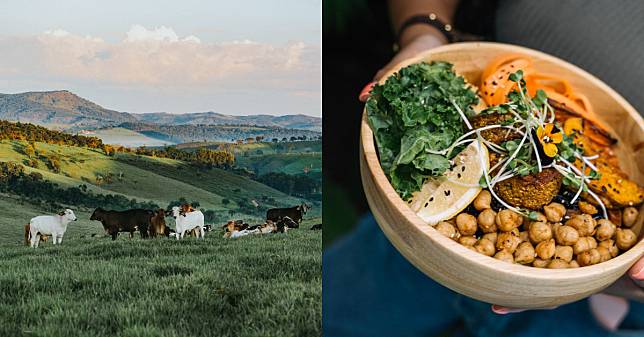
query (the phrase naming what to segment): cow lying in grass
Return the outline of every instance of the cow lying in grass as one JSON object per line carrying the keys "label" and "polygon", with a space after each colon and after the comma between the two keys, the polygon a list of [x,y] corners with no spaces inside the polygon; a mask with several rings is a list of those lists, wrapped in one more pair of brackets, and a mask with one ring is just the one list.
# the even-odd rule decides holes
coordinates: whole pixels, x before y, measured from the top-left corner
{"label": "cow lying in grass", "polygon": [[29,227],[29,238],[32,248],[37,248],[40,241],[40,237],[43,235],[51,235],[53,244],[62,244],[62,239],[67,229],[68,224],[72,221],[76,221],[77,219],[73,211],[69,209],[67,209],[55,215],[44,215],[35,217],[30,220]]}
{"label": "cow lying in grass", "polygon": [[221,227],[224,229],[224,238],[236,238],[249,235],[258,234],[281,233],[286,233],[288,229],[287,222],[292,220],[287,217],[287,221],[283,219],[277,223],[275,223],[271,220],[267,220],[264,224],[259,225],[249,226],[246,224],[240,224],[235,221],[230,221],[226,224]]}

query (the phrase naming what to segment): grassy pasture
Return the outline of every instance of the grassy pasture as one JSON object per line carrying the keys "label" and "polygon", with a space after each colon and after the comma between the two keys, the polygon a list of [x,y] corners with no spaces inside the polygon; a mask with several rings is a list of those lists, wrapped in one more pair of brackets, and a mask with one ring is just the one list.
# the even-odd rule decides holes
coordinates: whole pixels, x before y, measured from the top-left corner
{"label": "grassy pasture", "polygon": [[[253,180],[220,169],[198,170],[183,162],[165,158],[155,158],[123,153],[118,153],[115,157],[106,156],[99,150],[42,143],[36,143],[36,151],[40,154],[37,159],[37,168],[26,167],[27,172],[35,171],[43,174],[45,179],[55,182],[64,187],[72,187],[84,184],[95,193],[108,194],[119,194],[142,201],[152,201],[163,207],[172,201],[184,196],[190,201],[199,201],[202,208],[218,211],[237,208],[239,202],[249,202],[252,198],[268,207],[278,207],[298,204],[302,201]],[[0,161],[13,161],[23,164],[29,157],[23,153],[26,142],[1,140],[0,145]],[[60,158],[60,173],[53,172],[47,165],[47,157],[53,155]],[[112,174],[111,182],[98,183],[96,177],[103,177]],[[274,198],[277,202],[273,204],[262,201],[263,197]],[[226,206],[222,202],[224,197],[230,201]],[[235,216],[244,217],[244,213]]]}
{"label": "grassy pasture", "polygon": [[72,223],[60,246],[44,243],[36,250],[22,246],[22,225],[35,215],[44,213],[40,210],[9,196],[0,195],[0,228],[5,234],[0,241],[0,336],[276,336],[321,336],[321,256],[322,232],[308,230],[312,224],[321,222],[321,218],[306,219],[302,228],[287,233],[245,237],[231,240],[222,238],[219,231],[209,232],[204,240],[189,238],[180,241],[164,238],[150,240],[130,239],[124,233],[115,241],[105,238],[92,238],[87,234],[103,232],[99,222],[89,222],[89,212],[81,210],[76,211],[79,221]]}

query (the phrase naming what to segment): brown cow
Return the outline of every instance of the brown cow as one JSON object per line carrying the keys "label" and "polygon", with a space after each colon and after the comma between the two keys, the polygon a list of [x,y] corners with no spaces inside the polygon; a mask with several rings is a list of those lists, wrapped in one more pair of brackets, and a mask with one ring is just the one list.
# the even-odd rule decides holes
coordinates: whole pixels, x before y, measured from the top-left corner
{"label": "brown cow", "polygon": [[180,215],[181,215],[185,216],[187,213],[195,211],[195,210],[192,206],[192,205],[185,203],[187,204],[182,204],[180,207]]}
{"label": "brown cow", "polygon": [[[24,225],[24,229],[25,245],[29,246],[30,244],[30,223],[28,223]],[[49,236],[40,234],[40,240],[41,242],[45,242],[48,240]]]}
{"label": "brown cow", "polygon": [[158,235],[164,235],[168,236],[170,232],[166,230],[165,215],[165,210],[161,209],[157,209],[154,213],[150,220],[150,224],[149,231],[150,236],[154,238]]}

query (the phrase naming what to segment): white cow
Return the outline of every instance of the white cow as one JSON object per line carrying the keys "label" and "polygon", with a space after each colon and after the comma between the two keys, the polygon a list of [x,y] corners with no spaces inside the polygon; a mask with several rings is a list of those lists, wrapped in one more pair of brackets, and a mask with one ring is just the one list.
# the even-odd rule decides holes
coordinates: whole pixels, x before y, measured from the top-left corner
{"label": "white cow", "polygon": [[63,236],[67,229],[67,225],[72,221],[76,221],[77,219],[73,211],[67,208],[66,210],[56,215],[44,215],[35,217],[30,220],[30,242],[32,248],[37,248],[40,241],[40,235],[51,235],[53,244],[62,243]]}
{"label": "white cow", "polygon": [[190,212],[186,213],[182,215],[178,206],[174,206],[172,209],[172,213],[176,223],[176,238],[179,239],[183,238],[185,231],[189,231],[197,227],[199,228],[199,232],[197,236],[203,238],[205,234],[204,227],[204,216],[202,212],[197,210]]}

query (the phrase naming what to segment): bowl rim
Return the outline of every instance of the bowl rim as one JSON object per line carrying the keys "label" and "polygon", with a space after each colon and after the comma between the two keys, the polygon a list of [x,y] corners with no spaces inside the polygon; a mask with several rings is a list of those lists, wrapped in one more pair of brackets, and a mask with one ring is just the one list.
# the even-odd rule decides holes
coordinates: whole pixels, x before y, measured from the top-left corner
{"label": "bowl rim", "polygon": [[[562,269],[539,268],[506,262],[475,252],[444,236],[427,224],[411,210],[394,189],[385,175],[378,158],[372,131],[368,123],[365,104],[361,121],[360,146],[366,165],[378,190],[386,195],[396,195],[398,198],[387,198],[391,205],[428,240],[442,248],[451,250],[460,255],[469,262],[489,271],[507,275],[517,276],[544,281],[581,279],[623,268],[627,264],[631,265],[644,255],[644,235],[640,234],[640,239],[638,243],[625,252],[614,258],[601,263],[585,267]],[[640,131],[644,133],[644,121],[637,111],[618,93],[596,77],[582,69],[568,62],[542,52],[524,47],[508,44],[492,42],[463,42],[442,46],[418,53],[417,55],[398,64],[383,76],[379,83],[384,83],[388,77],[403,67],[421,61],[429,55],[457,50],[470,49],[482,47],[491,47],[509,52],[520,53],[542,59],[577,73],[617,101],[639,127]],[[395,240],[389,240],[396,247]],[[388,236],[387,231],[383,232]],[[488,259],[480,258],[484,256]]]}

